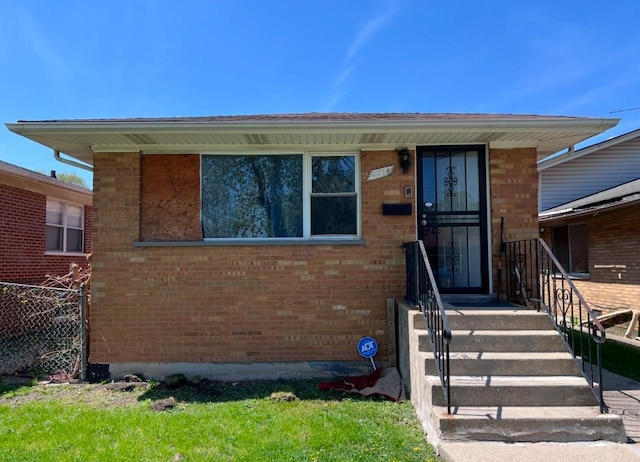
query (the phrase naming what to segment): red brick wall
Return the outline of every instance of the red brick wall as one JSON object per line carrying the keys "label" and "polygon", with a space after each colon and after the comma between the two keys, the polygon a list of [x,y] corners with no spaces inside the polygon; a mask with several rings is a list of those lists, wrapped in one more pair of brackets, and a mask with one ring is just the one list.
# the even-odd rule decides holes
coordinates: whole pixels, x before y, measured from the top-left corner
{"label": "red brick wall", "polygon": [[[634,205],[606,211],[601,211],[596,214],[577,218],[570,221],[558,222],[558,226],[573,223],[587,223],[588,242],[589,280],[574,280],[575,285],[589,303],[607,306],[640,309],[640,233],[638,233],[638,224],[640,220],[640,205]],[[542,225],[545,229],[543,237],[551,247],[551,234],[552,224],[547,223]]]}
{"label": "red brick wall", "polygon": [[[356,344],[363,335],[375,336],[380,346],[379,357],[385,358],[387,341],[386,298],[402,299],[405,291],[404,260],[401,244],[416,238],[415,202],[403,197],[404,186],[415,186],[414,167],[406,175],[397,167],[392,176],[367,182],[367,173],[373,169],[397,164],[397,152],[363,152],[361,156],[362,192],[362,237],[367,243],[363,245],[276,245],[138,247],[134,243],[149,235],[147,225],[140,229],[143,212],[154,200],[152,191],[141,188],[141,176],[164,156],[148,156],[144,160],[136,153],[94,154],[94,254],[93,261],[91,361],[95,363],[156,362],[227,362],[341,360],[359,360]],[[509,150],[492,150],[490,154],[492,250],[495,265],[499,256],[500,217],[505,216],[505,240],[537,237],[537,178],[535,149]],[[409,216],[382,216],[382,204],[386,202],[413,202],[414,215]],[[157,184],[167,184],[162,177],[158,168],[154,174]],[[167,236],[177,240],[189,238],[188,233],[183,236]]]}
{"label": "red brick wall", "polygon": [[141,179],[141,160],[139,154],[94,154],[94,236],[91,355],[91,362],[226,362],[340,360],[361,360],[356,350],[358,340],[366,334],[376,337],[380,346],[379,357],[386,356],[386,299],[404,297],[404,259],[401,243],[415,239],[415,216],[382,216],[383,202],[412,201],[402,197],[404,186],[414,186],[413,170],[404,176],[399,168],[389,177],[367,182],[366,175],[371,169],[397,164],[397,152],[362,152],[362,235],[366,245],[207,246],[193,247],[135,247],[134,242],[140,240]]}
{"label": "red brick wall", "polygon": [[[497,291],[498,278],[497,271],[500,266],[500,237],[501,217],[504,217],[504,241],[511,241],[537,238],[539,233],[538,222],[538,177],[536,165],[537,153],[535,148],[518,148],[516,149],[491,149],[489,157],[490,173],[490,186],[489,191],[491,204],[492,248],[492,253],[494,273],[494,291]],[[504,270],[502,291],[504,291]]]}
{"label": "red brick wall", "polygon": [[[0,281],[22,283],[40,283],[45,280],[47,274],[56,275],[67,275],[71,263],[75,262],[86,268],[86,259],[80,256],[45,255],[45,230],[46,196],[32,192],[0,184],[0,211],[2,215],[0,222]],[[92,212],[91,207],[85,207],[85,251],[91,252],[91,226]]]}

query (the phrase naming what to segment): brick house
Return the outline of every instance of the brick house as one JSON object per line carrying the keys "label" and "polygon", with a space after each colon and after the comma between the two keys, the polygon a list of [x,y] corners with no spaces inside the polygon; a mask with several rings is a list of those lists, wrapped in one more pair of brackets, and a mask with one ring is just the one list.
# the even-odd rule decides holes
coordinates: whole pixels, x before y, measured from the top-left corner
{"label": "brick house", "polygon": [[113,375],[140,371],[151,377],[173,372],[229,379],[314,375],[362,370],[368,366],[355,349],[361,337],[368,335],[379,340],[378,361],[385,362],[388,351],[387,301],[405,298],[405,260],[402,243],[424,239],[443,293],[493,293],[496,283],[501,217],[505,217],[504,239],[526,239],[538,236],[537,198],[538,192],[536,161],[613,127],[618,120],[551,116],[460,114],[312,114],[176,118],[38,121],[7,124],[10,130],[94,167],[94,200],[91,362],[109,364]]}
{"label": "brick house", "polygon": [[539,213],[542,236],[552,247],[555,255],[573,278],[575,285],[588,302],[604,312],[625,309],[640,310],[640,237],[637,230],[640,217],[640,129],[553,159],[547,159],[539,163],[541,179],[541,196],[545,204],[558,204]]}
{"label": "brick house", "polygon": [[0,209],[2,216],[0,223],[0,281],[30,284],[37,284],[43,282],[47,274],[56,275],[67,275],[71,263],[75,262],[82,266],[86,266],[86,256],[91,250],[92,226],[92,194],[91,190],[64,182],[53,177],[38,173],[4,162],[0,161]]}

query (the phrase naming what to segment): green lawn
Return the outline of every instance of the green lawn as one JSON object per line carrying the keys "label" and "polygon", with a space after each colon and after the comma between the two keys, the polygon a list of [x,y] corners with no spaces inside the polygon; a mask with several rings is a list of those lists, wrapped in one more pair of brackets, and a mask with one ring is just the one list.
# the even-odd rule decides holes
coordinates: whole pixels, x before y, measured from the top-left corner
{"label": "green lawn", "polygon": [[[107,385],[71,385],[20,387],[0,384],[0,461],[129,461],[420,461],[437,460],[425,439],[410,402],[400,404],[376,399],[368,399],[317,390],[317,381],[283,381],[230,384],[209,382],[172,389],[153,384],[130,391],[109,390]],[[159,412],[151,408],[152,402],[174,396],[177,404],[174,408]]]}
{"label": "green lawn", "polygon": [[[602,350],[602,367],[607,370],[631,379],[633,380],[640,381],[640,369],[637,364],[640,364],[640,342],[636,342],[638,345],[623,343],[619,341],[615,341],[607,337],[601,348]],[[596,347],[588,334],[575,331],[569,331],[568,338],[569,343],[575,345],[576,355],[581,356],[581,351],[584,350],[584,357],[588,362],[592,357],[595,364],[596,360]],[[591,346],[589,349],[589,342],[591,342]]]}

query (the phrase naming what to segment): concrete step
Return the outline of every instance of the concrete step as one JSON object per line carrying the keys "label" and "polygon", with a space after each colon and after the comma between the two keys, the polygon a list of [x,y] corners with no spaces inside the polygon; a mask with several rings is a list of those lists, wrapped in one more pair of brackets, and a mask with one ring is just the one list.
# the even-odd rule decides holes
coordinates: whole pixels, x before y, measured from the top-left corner
{"label": "concrete step", "polygon": [[[551,406],[597,406],[598,402],[596,398],[584,377],[568,376],[521,376],[517,377],[505,376],[451,376],[451,403],[456,406]],[[441,385],[436,380],[430,381],[432,388],[431,393],[433,406],[446,406],[445,400]]]}
{"label": "concrete step", "polygon": [[619,442],[626,442],[625,430],[620,416],[613,414],[601,414],[597,406],[577,407],[573,406],[543,407],[511,407],[493,406],[491,407],[456,407],[451,415],[447,414],[445,407],[434,407],[432,411],[435,426],[441,440],[458,441],[540,442],[545,441],[570,442],[581,441],[596,441],[603,440]]}
{"label": "concrete step", "polygon": [[[566,346],[557,331],[551,330],[488,330],[484,331],[462,330],[452,330],[452,340],[450,346],[450,352],[467,352],[471,351],[480,352],[566,352]],[[428,333],[419,336],[419,350],[427,352],[431,351]]]}
{"label": "concrete step", "polygon": [[[456,352],[450,353],[450,375],[473,376],[529,376],[533,373],[540,376],[583,376],[574,359],[570,353],[565,352]],[[436,362],[432,352],[424,352],[425,372],[428,375],[437,375]]]}
{"label": "concrete step", "polygon": [[553,329],[553,326],[547,314],[530,310],[479,310],[475,309],[465,310],[448,310],[446,313],[452,330],[515,330],[519,329],[528,330],[542,330]]}
{"label": "concrete step", "polygon": [[[446,310],[451,330],[516,330],[520,329],[529,330],[541,330],[554,329],[551,321],[545,313],[537,312],[532,310],[520,309],[501,310],[487,309],[479,310],[474,308],[472,309],[464,309]],[[426,322],[423,315],[419,312],[414,314],[414,327],[420,329],[426,329]]]}

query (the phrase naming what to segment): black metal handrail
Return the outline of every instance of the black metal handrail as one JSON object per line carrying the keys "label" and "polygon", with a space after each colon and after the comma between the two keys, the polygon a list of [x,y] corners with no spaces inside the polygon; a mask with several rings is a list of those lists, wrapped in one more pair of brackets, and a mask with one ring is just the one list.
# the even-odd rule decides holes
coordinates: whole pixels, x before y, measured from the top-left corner
{"label": "black metal handrail", "polygon": [[[557,331],[561,333],[565,342],[576,361],[580,358],[579,364],[600,404],[600,411],[605,413],[605,405],[603,397],[602,346],[606,339],[605,330],[595,314],[543,239],[535,239],[506,242],[507,269],[507,301],[515,302],[538,310],[544,310],[550,317]],[[597,375],[597,385],[594,371]]]}
{"label": "black metal handrail", "polygon": [[426,252],[422,241],[415,241],[404,244],[406,259],[406,300],[417,306],[424,315],[431,345],[445,398],[447,405],[447,412],[451,415],[450,374],[449,348],[452,338],[449,323]]}

